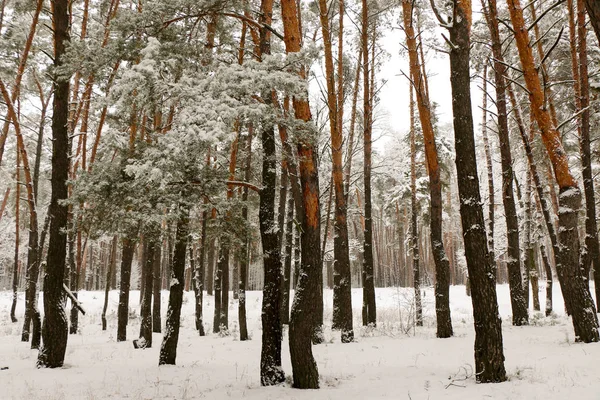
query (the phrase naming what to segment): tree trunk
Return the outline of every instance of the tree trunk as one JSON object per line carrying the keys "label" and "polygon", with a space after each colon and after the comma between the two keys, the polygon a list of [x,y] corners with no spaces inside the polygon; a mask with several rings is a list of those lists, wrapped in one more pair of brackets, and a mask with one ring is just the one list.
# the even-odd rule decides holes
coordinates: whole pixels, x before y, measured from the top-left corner
{"label": "tree trunk", "polygon": [[152,315],[152,331],[155,333],[161,333],[161,269],[162,247],[160,241],[157,244],[155,251],[156,253],[153,262],[153,286],[152,290],[153,294]]}
{"label": "tree trunk", "polygon": [[287,210],[287,221],[285,227],[285,240],[284,263],[283,270],[281,310],[281,324],[289,324],[290,294],[291,273],[292,257],[294,219],[294,198],[290,192],[288,199]]}
{"label": "tree trunk", "polygon": [[102,323],[102,329],[104,332],[107,328],[106,312],[107,312],[109,292],[110,288],[110,282],[113,271],[116,265],[117,247],[117,236],[115,236],[112,241],[110,254],[110,258],[109,265],[106,276],[105,291],[104,302],[103,309],[101,317]]}
{"label": "tree trunk", "polygon": [[364,165],[363,169],[364,179],[364,193],[365,203],[364,214],[365,218],[364,235],[363,283],[363,314],[366,315],[366,322],[364,319],[362,324],[376,325],[376,307],[374,282],[373,239],[372,207],[371,200],[371,165],[372,141],[371,137],[372,125],[372,103],[370,83],[370,68],[375,68],[369,64],[369,25],[368,0],[362,0],[362,13],[361,42],[363,58],[363,121],[364,130],[363,134],[364,148]]}
{"label": "tree trunk", "polygon": [[492,47],[495,90],[496,94],[497,123],[502,169],[502,197],[505,214],[505,219],[507,230],[507,254],[508,258],[507,267],[513,317],[512,319],[513,325],[519,326],[528,323],[528,306],[524,296],[522,279],[520,267],[520,250],[519,227],[513,189],[513,174],[508,124],[508,115],[506,101],[506,83],[505,78],[506,68],[503,58],[501,41],[499,32],[496,0],[487,0],[488,7],[483,7],[492,42]]}
{"label": "tree trunk", "polygon": [[544,266],[546,275],[546,291],[545,316],[551,316],[553,310],[552,291],[553,286],[552,269],[545,250],[545,247],[542,243],[540,246],[540,251]]}
{"label": "tree trunk", "polygon": [[423,312],[420,285],[421,280],[420,275],[419,255],[418,232],[418,210],[416,198],[416,155],[415,136],[413,88],[409,85],[410,95],[410,119],[411,123],[410,136],[410,154],[411,159],[410,163],[411,187],[411,226],[410,245],[412,253],[413,287],[414,287],[415,307],[415,322],[416,326],[423,326],[423,320],[422,316]]}
{"label": "tree trunk", "polygon": [[[248,340],[248,334],[246,312],[246,296],[248,269],[248,261],[249,257],[248,250],[248,238],[244,238],[242,244],[239,271],[240,277],[238,291],[239,291],[238,316],[240,331],[240,341]],[[250,181],[252,165],[251,161],[252,151],[252,144],[253,128],[251,124],[248,128],[248,133],[246,145],[246,155],[244,177],[245,183]],[[246,223],[248,220],[248,207],[247,205],[249,192],[247,187],[244,187],[242,191],[242,200],[243,204],[242,209],[242,218]]]}
{"label": "tree trunk", "polygon": [[203,324],[203,302],[204,280],[205,269],[204,265],[206,245],[206,234],[208,211],[205,209],[202,214],[201,233],[200,247],[196,262],[194,274],[195,305],[195,327],[199,334],[199,336],[205,336],[205,332]]}
{"label": "tree trunk", "polygon": [[[21,340],[24,342],[29,341],[29,334],[33,315],[38,311],[35,308],[37,289],[37,283],[39,276],[40,267],[41,249],[38,242],[38,233],[37,210],[35,217],[30,213],[30,218],[29,223],[30,227],[29,234],[26,280],[25,297],[25,310],[24,321]],[[45,100],[40,86],[40,98],[42,105],[38,133],[35,157],[33,181],[32,180],[34,201],[37,203],[37,198],[40,169],[42,153],[42,144],[44,133],[46,113],[49,102],[49,95]],[[0,209],[0,219],[2,212]]]}
{"label": "tree trunk", "polygon": [[455,17],[449,30],[452,46],[450,57],[453,118],[455,137],[456,161],[462,227],[473,308],[475,331],[475,364],[476,380],[481,383],[492,382],[501,382],[506,380],[502,339],[501,322],[498,310],[495,276],[496,271],[489,254],[480,195],[480,189],[476,162],[470,88],[470,42],[471,4],[470,0],[463,0],[454,4]]}
{"label": "tree trunk", "polygon": [[[301,241],[301,263],[297,289],[291,312],[289,332],[290,355],[293,373],[293,387],[313,390],[319,387],[318,369],[312,353],[311,338],[315,329],[315,322],[322,307],[322,295],[319,291],[320,286],[319,281],[322,277],[322,263],[320,251],[320,218],[319,183],[317,167],[316,140],[309,127],[301,127],[297,137],[298,143],[299,172],[302,191],[302,207],[303,211]],[[281,8],[285,45],[287,54],[300,52],[301,47],[300,11],[295,0],[281,0]],[[305,98],[295,97],[293,101],[295,118],[308,123],[312,119],[308,102]],[[306,67],[301,67],[297,73],[303,79],[307,78]]]}
{"label": "tree trunk", "polygon": [[[44,321],[42,329],[43,346],[40,351],[37,363],[38,367],[48,367],[53,368],[63,366],[68,336],[67,319],[62,300],[63,283],[65,274],[66,238],[64,231],[67,227],[67,206],[61,202],[67,199],[67,185],[69,165],[69,143],[67,127],[68,121],[69,95],[69,79],[55,77],[53,85],[54,89],[54,96],[52,122],[52,162],[51,185],[51,201],[49,212],[51,216],[50,234],[44,285]],[[54,64],[58,69],[63,63],[63,56],[66,44],[69,40],[69,2],[65,0],[55,0],[52,4],[52,17],[54,40]]]}
{"label": "tree trunk", "polygon": [[117,342],[126,341],[126,335],[129,313],[129,300],[130,290],[131,270],[132,262],[135,250],[135,241],[128,237],[122,238],[122,255],[120,271],[120,281],[119,296],[118,315],[117,338]]}
{"label": "tree trunk", "polygon": [[181,310],[183,298],[184,278],[186,253],[189,231],[189,210],[180,204],[179,217],[177,223],[175,242],[175,247],[172,264],[169,286],[170,287],[169,302],[166,320],[166,330],[160,350],[159,365],[175,365],[177,350],[177,346],[179,335]]}
{"label": "tree trunk", "polygon": [[[137,341],[137,346],[144,348],[151,348],[152,346],[152,305],[152,295],[154,280],[154,276],[153,272],[155,259],[158,253],[156,250],[160,246],[159,241],[153,238],[152,238],[150,234],[145,236],[146,247],[144,261],[142,267],[145,276],[140,314],[141,319],[140,328],[139,341]],[[134,341],[134,345],[136,345],[136,341]]]}
{"label": "tree trunk", "polygon": [[20,152],[17,150],[16,165],[16,172],[15,176],[16,180],[15,197],[15,238],[13,271],[12,282],[12,288],[13,294],[10,314],[11,322],[14,323],[18,322],[15,314],[18,296],[19,259],[20,217]]}
{"label": "tree trunk", "polygon": [[578,341],[589,342],[595,342],[599,341],[598,321],[593,301],[589,289],[586,285],[579,267],[579,251],[580,245],[577,228],[577,215],[581,202],[581,194],[576,182],[569,169],[567,156],[561,141],[560,134],[553,123],[551,116],[546,108],[540,80],[534,63],[532,51],[529,45],[529,35],[525,25],[522,8],[519,0],[507,0],[520,59],[531,104],[531,111],[541,132],[542,139],[553,166],[556,181],[559,187],[559,250],[556,267],[567,311],[571,313],[576,337]]}
{"label": "tree trunk", "polygon": [[343,104],[344,100],[343,87],[343,77],[339,75],[342,70],[343,20],[344,0],[339,1],[340,13],[338,47],[338,84],[336,89],[330,26],[327,4],[326,0],[319,0],[320,19],[325,50],[325,62],[327,82],[327,99],[329,114],[332,156],[332,182],[335,195],[334,248],[333,281],[333,316],[332,329],[340,329],[342,343],[353,342],[354,334],[352,324],[351,281],[347,218],[347,201],[346,194],[347,190],[344,186],[343,161]]}
{"label": "tree trunk", "polygon": [[[409,54],[411,77],[416,94],[420,120],[423,134],[429,176],[431,207],[430,229],[433,255],[436,268],[436,282],[435,286],[436,298],[437,336],[441,338],[453,336],[449,302],[449,263],[444,250],[442,235],[442,192],[438,156],[435,140],[431,112],[431,107],[428,94],[426,77],[424,73],[424,64],[422,69],[419,62],[416,36],[413,23],[412,8],[412,3],[406,0],[402,2],[405,34]],[[421,62],[423,65],[425,59],[421,58]]]}

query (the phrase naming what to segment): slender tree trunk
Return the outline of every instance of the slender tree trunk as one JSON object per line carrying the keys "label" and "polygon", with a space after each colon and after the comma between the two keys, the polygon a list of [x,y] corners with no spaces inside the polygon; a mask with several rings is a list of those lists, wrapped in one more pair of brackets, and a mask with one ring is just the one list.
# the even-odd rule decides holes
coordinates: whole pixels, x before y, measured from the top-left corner
{"label": "slender tree trunk", "polygon": [[[412,9],[413,5],[410,1],[405,0],[402,2],[405,34],[409,55],[411,76],[416,96],[425,147],[425,152],[429,177],[431,207],[430,230],[433,256],[436,270],[435,298],[436,304],[437,336],[441,338],[453,336],[449,300],[449,263],[443,246],[442,229],[442,192],[438,156],[435,140],[431,112],[431,107],[427,87],[427,80],[424,70],[424,59],[421,54],[421,64],[419,60],[416,36],[413,23]],[[414,114],[413,107],[411,104],[411,120],[414,121]],[[412,88],[410,94],[412,98]]]}
{"label": "slender tree trunk", "polygon": [[136,245],[134,240],[129,237],[122,238],[122,255],[120,271],[120,280],[119,297],[118,314],[117,341],[127,341],[126,336],[129,313],[129,300],[130,290],[131,268]]}
{"label": "slender tree trunk", "polygon": [[[238,316],[240,331],[240,341],[248,340],[248,334],[246,312],[246,296],[248,269],[248,261],[249,257],[248,250],[248,238],[244,238],[242,244],[239,272],[240,277],[239,284],[239,289]],[[251,165],[253,128],[251,124],[248,129],[248,133],[246,145],[246,160],[244,177],[245,182],[249,182],[251,175]],[[244,187],[242,191],[242,200],[243,204],[242,209],[242,218],[246,223],[248,219],[248,209],[247,205],[249,192],[247,187]]]}
{"label": "slender tree trunk", "polygon": [[[343,104],[344,100],[343,87],[343,78],[339,75],[342,70],[343,20],[344,0],[339,1],[340,12],[338,46],[338,84],[336,89],[330,26],[327,4],[326,0],[319,0],[320,19],[325,48],[325,61],[327,81],[327,98],[329,114],[332,156],[332,182],[333,186],[330,190],[335,190],[334,255],[333,274],[333,318],[332,329],[341,329],[341,339],[343,343],[353,342],[354,336],[352,324],[351,281],[347,218],[347,202],[343,171]],[[324,234],[327,235],[327,228]]]}
{"label": "slender tree trunk", "polygon": [[488,187],[488,245],[489,253],[493,264],[496,265],[496,261],[494,245],[495,210],[494,182],[493,177],[493,165],[491,156],[490,145],[487,130],[487,100],[488,96],[487,89],[487,71],[488,63],[484,61],[483,74],[482,115],[482,121],[481,130],[484,147],[484,151],[486,160]]}
{"label": "slender tree trunk", "polygon": [[[54,77],[54,95],[52,125],[52,160],[50,213],[51,219],[49,245],[44,283],[44,321],[42,329],[43,346],[40,351],[37,363],[38,367],[47,367],[54,368],[63,366],[68,337],[67,318],[62,301],[63,284],[65,272],[66,244],[66,236],[64,231],[67,227],[67,206],[61,202],[67,199],[67,184],[69,165],[69,142],[67,129],[69,100],[69,79]],[[67,0],[56,0],[52,3],[52,16],[54,43],[54,67],[60,67],[63,63],[63,56],[65,52],[65,46],[69,39],[69,17],[68,13],[69,5]]]}
{"label": "slender tree trunk", "polygon": [[418,227],[417,223],[418,217],[418,208],[416,198],[416,155],[415,136],[413,88],[409,85],[410,95],[410,119],[411,123],[410,136],[410,142],[411,156],[410,164],[411,186],[411,226],[410,245],[412,253],[413,287],[414,287],[415,307],[415,322],[416,326],[423,326],[423,316],[422,303],[420,287],[421,278],[420,277]]}
{"label": "slender tree trunk", "polygon": [[[275,203],[277,179],[276,172],[277,165],[274,123],[265,120],[261,128],[261,141],[263,150],[262,167],[262,188],[260,192],[259,217],[260,232],[263,251],[264,279],[262,309],[261,317],[262,323],[262,338],[260,372],[262,386],[276,385],[286,380],[281,364],[281,352],[282,330],[280,318],[281,298],[281,243],[277,229],[278,223],[275,217]],[[272,18],[273,0],[262,0],[260,22],[263,26],[271,24]],[[271,54],[270,31],[263,27],[260,31],[260,57]],[[273,97],[270,90],[265,90],[261,95],[266,105],[273,105]]]}
{"label": "slender tree trunk", "polygon": [[116,265],[117,247],[117,236],[115,236],[112,241],[110,253],[110,257],[109,266],[107,270],[105,288],[105,292],[103,309],[101,317],[102,323],[102,329],[104,332],[107,328],[107,324],[106,315],[108,304],[108,300],[112,273]]}
{"label": "slender tree trunk", "polygon": [[11,322],[14,323],[18,322],[15,314],[18,296],[19,259],[20,224],[20,152],[17,150],[16,165],[16,172],[15,177],[16,181],[15,196],[15,239],[12,284],[13,295],[10,314]]}
{"label": "slender tree trunk", "polygon": [[294,219],[294,199],[291,193],[288,198],[287,213],[287,221],[285,227],[285,244],[284,259],[282,289],[281,314],[281,324],[289,324],[290,291],[292,256]]}
{"label": "slender tree trunk", "polygon": [[534,63],[532,51],[529,45],[529,35],[525,23],[521,6],[519,0],[507,0],[510,15],[515,33],[515,37],[527,88],[530,94],[531,111],[540,130],[542,138],[553,167],[556,181],[560,189],[559,196],[559,249],[556,268],[567,311],[571,313],[576,337],[578,341],[589,342],[595,342],[599,341],[598,322],[593,301],[589,289],[582,278],[582,272],[579,267],[579,252],[580,244],[577,228],[577,215],[581,202],[581,194],[576,181],[569,170],[568,160],[561,141],[560,135],[552,121],[551,115],[545,107],[544,96],[538,74]]}
{"label": "slender tree trunk", "polygon": [[507,230],[507,254],[508,258],[507,267],[513,317],[513,324],[518,326],[528,323],[527,303],[524,297],[523,286],[520,265],[520,249],[519,228],[513,189],[513,173],[508,124],[508,116],[506,100],[506,83],[505,78],[506,66],[503,60],[502,46],[499,32],[496,0],[488,0],[487,7],[483,7],[492,42],[492,47],[495,90],[496,94],[497,123],[502,169],[502,197],[505,214],[505,219]]}
{"label": "slender tree trunk", "polygon": [[[213,329],[213,333],[220,333],[221,331],[220,327],[221,307],[222,296],[221,295],[221,275],[219,271],[219,264],[223,255],[219,253],[219,257],[217,263],[217,267],[214,274],[214,304]],[[217,246],[213,246],[213,251],[212,253],[214,258],[214,252]],[[209,249],[209,262],[212,261],[210,256],[211,254]]]}
{"label": "slender tree trunk", "polygon": [[507,380],[504,364],[501,324],[498,308],[496,290],[495,268],[489,254],[480,195],[480,190],[475,153],[474,134],[470,88],[470,44],[471,4],[470,0],[462,0],[454,5],[454,19],[449,30],[452,46],[450,57],[453,118],[455,137],[456,161],[461,217],[466,258],[472,298],[475,330],[475,369],[477,381],[482,383],[491,382],[501,382]]}
{"label": "slender tree trunk", "polygon": [[177,223],[175,242],[175,248],[173,257],[169,287],[170,287],[169,304],[167,312],[165,333],[160,351],[159,361],[159,365],[175,365],[180,326],[180,318],[183,299],[184,278],[186,254],[187,245],[189,233],[189,210],[180,204],[179,217]]}
{"label": "slender tree trunk", "polygon": [[366,316],[364,323],[376,325],[376,309],[374,279],[373,244],[373,230],[372,215],[371,192],[371,165],[372,141],[371,137],[372,123],[372,103],[370,83],[370,68],[374,68],[369,62],[369,23],[368,0],[362,0],[362,11],[361,42],[363,58],[363,117],[364,164],[363,162],[365,208],[364,215],[365,220],[364,233],[363,287],[363,312]]}
{"label": "slender tree trunk", "polygon": [[161,243],[150,235],[152,234],[147,234],[144,238],[146,246],[144,261],[142,268],[144,271],[145,276],[141,306],[140,315],[141,319],[140,328],[139,341],[134,341],[134,345],[138,346],[141,348],[151,348],[152,346],[152,299],[152,293],[154,280],[154,276],[153,272],[155,259],[157,255],[157,249]]}
{"label": "slender tree trunk", "polygon": [[[316,155],[316,140],[311,129],[307,127],[298,132],[298,144],[299,172],[302,191],[302,204],[301,263],[297,289],[291,312],[289,331],[290,357],[292,364],[294,387],[306,389],[319,387],[318,369],[312,353],[311,338],[315,329],[315,322],[322,307],[322,294],[318,292],[320,287],[319,281],[322,277],[322,256],[319,250],[320,228],[319,184]],[[281,0],[281,7],[285,45],[287,54],[300,52],[301,47],[301,38],[300,11],[295,0]],[[295,118],[308,123],[312,118],[308,101],[299,97],[293,99]],[[302,79],[307,79],[306,68],[302,67],[297,72]]]}
{"label": "slender tree trunk", "polygon": [[194,274],[195,305],[195,326],[200,336],[205,336],[205,332],[203,324],[203,303],[204,281],[205,268],[204,263],[205,258],[207,226],[208,211],[205,209],[202,214],[201,233],[201,237],[199,250],[196,262]]}
{"label": "slender tree trunk", "polygon": [[162,248],[160,240],[157,244],[155,251],[156,253],[153,262],[153,286],[152,290],[153,294],[152,315],[152,331],[155,333],[161,333],[161,266],[161,262],[162,256],[161,252]]}
{"label": "slender tree trunk", "polygon": [[545,270],[546,276],[546,292],[545,315],[550,316],[553,310],[552,291],[553,286],[552,269],[546,253],[545,247],[542,243],[540,246],[540,251]]}
{"label": "slender tree trunk", "polygon": [[[37,215],[34,217],[30,212],[30,218],[29,223],[30,225],[29,236],[25,295],[26,299],[24,321],[21,340],[25,342],[29,340],[29,336],[32,318],[36,311],[35,307],[37,290],[37,282],[39,277],[41,252],[42,250],[38,242],[38,228]],[[39,180],[42,151],[42,144],[44,133],[46,113],[49,102],[50,96],[44,97],[43,91],[36,77],[36,82],[38,85],[41,104],[42,102],[35,157],[33,180],[33,196],[36,203],[37,203],[38,184]],[[0,217],[1,219],[2,210],[0,210]]]}

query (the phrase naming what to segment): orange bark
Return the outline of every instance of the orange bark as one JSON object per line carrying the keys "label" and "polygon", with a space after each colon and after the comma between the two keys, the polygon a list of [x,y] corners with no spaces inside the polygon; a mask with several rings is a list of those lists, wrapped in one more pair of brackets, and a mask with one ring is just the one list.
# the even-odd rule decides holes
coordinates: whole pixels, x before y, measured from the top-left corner
{"label": "orange bark", "polygon": [[553,166],[556,180],[560,188],[577,187],[577,183],[569,169],[567,155],[563,147],[560,135],[553,122],[549,111],[544,107],[544,93],[542,89],[540,80],[535,65],[533,57],[532,50],[529,46],[530,40],[528,31],[527,31],[520,0],[507,0],[515,35],[518,50],[531,105],[531,111],[536,121],[541,132],[543,142]]}

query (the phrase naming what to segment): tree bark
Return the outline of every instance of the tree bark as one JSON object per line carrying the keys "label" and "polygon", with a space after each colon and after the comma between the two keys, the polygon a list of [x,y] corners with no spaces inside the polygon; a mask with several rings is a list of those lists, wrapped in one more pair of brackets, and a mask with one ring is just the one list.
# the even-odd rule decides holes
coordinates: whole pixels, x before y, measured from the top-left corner
{"label": "tree bark", "polygon": [[[319,281],[322,277],[322,261],[320,251],[320,227],[319,184],[316,155],[316,140],[310,126],[301,126],[298,133],[298,150],[300,182],[302,191],[302,207],[303,211],[301,241],[301,263],[297,289],[291,312],[289,332],[290,355],[293,373],[293,387],[305,389],[315,389],[319,387],[318,369],[312,353],[311,338],[315,329],[315,320],[319,313],[318,307],[322,308],[322,293],[319,293]],[[281,0],[281,7],[285,45],[287,54],[300,52],[301,46],[300,11],[295,0]],[[312,118],[307,98],[295,97],[293,103],[295,118],[309,124]],[[307,79],[306,67],[300,67],[297,72],[302,79]]]}
{"label": "tree bark", "polygon": [[104,332],[107,328],[106,312],[107,312],[109,292],[110,288],[110,283],[113,270],[116,266],[117,246],[117,236],[115,236],[112,241],[110,253],[110,257],[109,266],[107,270],[105,288],[105,292],[103,309],[101,317],[102,323],[102,329]]}
{"label": "tree bark", "polygon": [[152,331],[155,333],[161,333],[161,270],[162,246],[159,240],[155,250],[156,253],[153,262],[153,286],[152,290],[153,294],[152,317]]}
{"label": "tree bark", "polygon": [[481,383],[494,382],[502,382],[507,379],[504,364],[501,324],[497,303],[495,269],[489,254],[480,195],[480,189],[476,162],[470,88],[470,46],[471,4],[470,0],[462,0],[455,3],[454,10],[454,18],[449,29],[451,46],[450,57],[453,118],[455,137],[456,161],[462,227],[473,308],[475,331],[475,364],[476,380]]}
{"label": "tree bark", "polygon": [[175,365],[177,350],[177,346],[179,335],[181,309],[183,298],[184,278],[186,254],[189,232],[189,211],[186,206],[180,205],[179,215],[177,223],[175,243],[175,248],[173,258],[169,285],[170,289],[169,300],[166,322],[166,330],[160,350],[159,365]]}
{"label": "tree bark", "polygon": [[[52,125],[52,160],[50,213],[51,217],[49,245],[47,257],[46,274],[44,281],[44,321],[42,329],[43,346],[40,351],[37,363],[38,367],[45,367],[54,368],[63,366],[68,337],[67,319],[62,300],[63,283],[65,272],[66,244],[66,236],[64,231],[67,227],[67,206],[61,202],[67,199],[67,185],[69,165],[69,143],[67,127],[68,121],[69,93],[69,79],[54,77],[54,95]],[[66,44],[69,40],[69,2],[65,0],[56,0],[52,3],[52,15],[54,43],[54,67],[62,67]]]}
{"label": "tree bark", "polygon": [[149,234],[145,236],[146,246],[146,253],[144,265],[142,266],[145,276],[143,292],[141,303],[140,317],[141,317],[139,341],[137,341],[137,345],[142,348],[152,348],[152,309],[152,295],[154,279],[154,275],[153,272],[155,259],[157,255],[156,249],[159,247],[159,242]]}
{"label": "tree bark", "polygon": [[129,300],[130,290],[131,270],[132,262],[135,250],[135,241],[129,237],[122,238],[122,255],[120,271],[120,280],[119,297],[118,314],[117,337],[117,342],[126,341],[126,336],[129,313]]}
{"label": "tree bark", "polygon": [[418,229],[418,210],[416,196],[416,149],[415,138],[414,113],[413,86],[409,86],[410,94],[410,150],[411,164],[410,168],[411,182],[411,227],[410,244],[412,255],[413,282],[415,303],[415,322],[416,326],[423,326],[423,313],[420,286],[421,279],[420,276],[420,263]]}
{"label": "tree bark", "polygon": [[[248,238],[244,238],[242,245],[239,272],[240,277],[239,284],[239,289],[238,316],[240,331],[240,341],[248,340],[248,334],[246,312],[246,296],[248,269],[248,260],[249,256],[248,251]],[[246,145],[246,160],[244,176],[245,182],[249,182],[251,175],[251,164],[253,128],[251,124],[248,129],[248,133]],[[248,187],[244,187],[242,191],[242,200],[243,204],[242,209],[242,218],[246,223],[248,220],[248,206],[247,206],[249,191]]]}
{"label": "tree bark", "polygon": [[372,206],[371,201],[371,171],[372,135],[372,100],[370,84],[370,68],[374,68],[369,62],[369,21],[368,0],[362,0],[362,11],[361,42],[363,58],[363,123],[364,161],[363,165],[364,183],[364,217],[365,221],[364,230],[363,288],[363,313],[367,317],[363,320],[363,324],[376,326],[376,306],[374,281],[373,240]]}

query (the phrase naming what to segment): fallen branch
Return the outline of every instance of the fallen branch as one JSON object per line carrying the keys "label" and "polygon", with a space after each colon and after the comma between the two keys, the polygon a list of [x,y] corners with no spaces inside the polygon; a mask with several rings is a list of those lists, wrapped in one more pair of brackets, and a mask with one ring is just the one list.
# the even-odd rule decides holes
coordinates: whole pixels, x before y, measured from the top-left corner
{"label": "fallen branch", "polygon": [[70,291],[68,287],[63,283],[63,290],[74,306],[84,315],[86,314],[86,313],[81,304],[77,299],[74,294]]}

